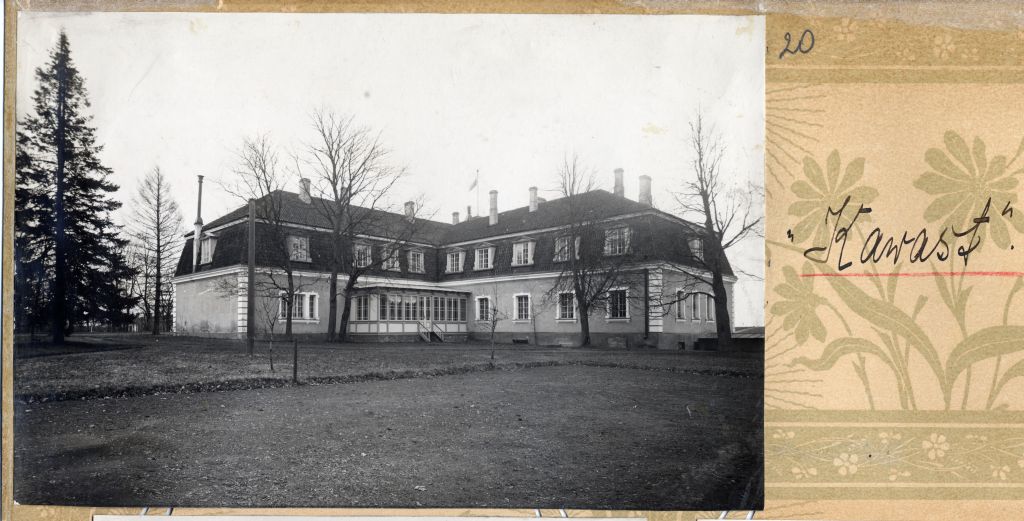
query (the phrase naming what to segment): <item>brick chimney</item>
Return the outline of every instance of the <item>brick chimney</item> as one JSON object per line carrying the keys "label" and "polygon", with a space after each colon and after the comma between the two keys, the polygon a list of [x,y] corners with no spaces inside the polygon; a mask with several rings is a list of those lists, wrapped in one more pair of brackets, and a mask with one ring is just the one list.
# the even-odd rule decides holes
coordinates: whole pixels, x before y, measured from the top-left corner
{"label": "brick chimney", "polygon": [[452,225],[459,224],[459,212],[453,212],[452,215]]}
{"label": "brick chimney", "polygon": [[404,205],[404,212],[407,219],[411,221],[415,219],[415,201],[407,201]]}
{"label": "brick chimney", "polygon": [[311,203],[310,182],[309,178],[302,178],[299,180],[300,188],[299,197],[301,201],[307,204]]}
{"label": "brick chimney", "polygon": [[646,175],[641,175],[639,178],[639,187],[638,202],[649,206],[653,206],[651,188],[651,178]]}
{"label": "brick chimney", "polygon": [[489,225],[493,226],[498,223],[498,211],[497,206],[498,190],[491,190],[489,193],[490,198],[489,219]]}
{"label": "brick chimney", "polygon": [[538,190],[536,186],[534,186],[529,188],[529,211],[534,212],[537,210],[539,202],[538,197]]}
{"label": "brick chimney", "polygon": [[472,207],[471,205],[467,205],[466,210],[467,210],[466,215],[466,219],[467,221],[471,219],[472,217]]}
{"label": "brick chimney", "polygon": [[198,175],[197,219],[194,224],[193,251],[193,272],[197,271],[200,257],[199,255],[199,251],[201,243],[201,236],[204,223],[201,216],[202,200],[203,175]]}
{"label": "brick chimney", "polygon": [[624,197],[624,180],[623,182],[624,170],[621,168],[616,168],[614,171],[614,195],[621,197]]}

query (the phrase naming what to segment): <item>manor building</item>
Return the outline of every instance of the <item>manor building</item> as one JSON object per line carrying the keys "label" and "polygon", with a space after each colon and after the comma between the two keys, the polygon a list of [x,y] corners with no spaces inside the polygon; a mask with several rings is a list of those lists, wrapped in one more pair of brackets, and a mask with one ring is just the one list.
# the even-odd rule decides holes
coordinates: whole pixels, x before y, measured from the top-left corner
{"label": "manor building", "polygon": [[[580,337],[580,314],[572,292],[553,291],[572,254],[582,252],[621,260],[622,282],[611,284],[588,316],[593,345],[690,349],[716,336],[713,296],[701,263],[707,243],[701,227],[652,207],[650,177],[640,176],[638,202],[623,197],[622,169],[615,170],[615,193],[597,189],[568,198],[543,201],[531,187],[527,206],[498,212],[497,192],[491,191],[489,215],[463,218],[453,212],[451,224],[416,217],[413,203],[406,203],[404,213],[362,209],[379,230],[410,229],[398,242],[388,233],[361,235],[343,248],[351,248],[353,263],[365,271],[352,291],[348,337],[360,341],[444,341],[489,340],[493,331],[497,341],[552,345],[578,344]],[[286,308],[283,299],[263,294],[248,303],[248,206],[243,206],[205,225],[200,217],[187,237],[173,280],[174,291],[173,324],[175,334],[246,336],[248,306],[256,306],[256,331],[284,332]],[[255,220],[256,278],[282,281],[280,255],[288,255],[296,291],[291,313],[293,335],[325,335],[328,327],[330,254],[334,245],[329,222],[318,209],[323,201],[309,195],[309,182],[303,179],[298,193],[279,191],[272,193],[286,231],[282,245],[270,243],[269,222]],[[571,208],[584,208],[595,232],[588,237],[570,236],[573,222]],[[727,266],[725,278],[731,316],[734,277]],[[345,270],[339,276],[339,290],[345,287]],[[339,317],[345,299],[338,297]]]}

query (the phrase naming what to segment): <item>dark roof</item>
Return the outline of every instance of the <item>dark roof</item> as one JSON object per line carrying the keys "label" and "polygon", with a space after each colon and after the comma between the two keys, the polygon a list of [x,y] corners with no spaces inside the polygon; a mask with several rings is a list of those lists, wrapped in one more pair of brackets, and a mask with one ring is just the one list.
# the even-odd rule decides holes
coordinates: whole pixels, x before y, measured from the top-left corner
{"label": "dark roof", "polygon": [[[326,228],[330,228],[331,223],[320,210],[328,201],[313,196],[311,204],[303,202],[296,193],[278,190],[263,198],[271,198],[280,199],[282,221],[293,224]],[[431,220],[419,218],[411,241],[432,244],[438,243],[446,232],[453,225]],[[403,214],[359,207],[359,211],[372,212],[372,223],[385,229],[400,229],[405,225],[402,221],[406,218]],[[205,230],[248,217],[248,205],[238,208],[204,225]]]}
{"label": "dark roof", "polygon": [[[560,198],[540,203],[536,211],[530,212],[527,206],[498,213],[498,223],[491,227],[488,216],[475,217],[450,227],[444,237],[444,243],[448,244],[470,241],[561,226],[568,224],[571,218],[568,198]],[[611,193],[601,189],[597,189],[574,196],[581,206],[588,209],[588,217],[594,221],[618,216],[652,211],[668,215],[647,205]],[[674,220],[684,221],[673,216]]]}
{"label": "dark roof", "polygon": [[[426,219],[418,219],[419,224],[411,241],[432,244],[445,244],[458,243],[561,226],[568,223],[570,208],[566,197],[540,203],[536,211],[530,212],[527,206],[498,213],[498,223],[491,227],[488,216],[477,216],[454,225]],[[591,219],[604,219],[618,216],[652,211],[666,216],[700,230],[691,223],[641,203],[598,189],[577,195],[582,206],[588,209]],[[269,197],[281,198],[282,221],[300,225],[329,228],[331,224],[318,209],[318,205],[326,204],[325,200],[313,196],[312,203],[304,203],[295,192],[275,191]],[[360,208],[374,214],[373,223],[387,230],[393,222],[394,230],[403,226],[404,215],[381,210]],[[204,228],[209,229],[247,217],[247,206],[242,206],[206,224]]]}

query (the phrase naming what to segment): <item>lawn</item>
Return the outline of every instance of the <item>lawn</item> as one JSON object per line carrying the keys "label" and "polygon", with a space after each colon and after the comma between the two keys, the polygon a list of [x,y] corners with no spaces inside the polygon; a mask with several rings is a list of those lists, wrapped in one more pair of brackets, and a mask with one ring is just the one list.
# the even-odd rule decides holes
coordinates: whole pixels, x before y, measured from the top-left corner
{"label": "lawn", "polygon": [[[57,348],[43,344],[18,343],[15,350],[15,394],[27,402],[88,398],[278,386],[288,384],[292,375],[292,344],[276,342],[272,353],[268,342],[258,342],[255,356],[248,356],[244,342],[237,340],[166,336],[142,335],[76,335],[73,345]],[[761,359],[746,356],[726,357],[708,352],[668,352],[653,350],[576,349],[510,345],[491,346],[475,344],[334,344],[304,341],[299,344],[299,381],[317,383],[348,382],[369,379],[387,379],[545,365],[581,365],[653,369],[698,374],[716,374],[761,378]]]}
{"label": "lawn", "polygon": [[25,357],[23,350],[16,361],[16,385],[22,396],[15,404],[15,499],[24,504],[240,506],[486,507],[703,510],[754,508],[759,504],[762,467],[761,360],[701,353],[544,348],[501,346],[492,357],[488,345],[303,345],[300,355],[301,386],[289,384],[291,361],[277,360],[271,373],[266,349],[250,360],[240,343],[178,338],[121,337],[94,341],[117,349]]}

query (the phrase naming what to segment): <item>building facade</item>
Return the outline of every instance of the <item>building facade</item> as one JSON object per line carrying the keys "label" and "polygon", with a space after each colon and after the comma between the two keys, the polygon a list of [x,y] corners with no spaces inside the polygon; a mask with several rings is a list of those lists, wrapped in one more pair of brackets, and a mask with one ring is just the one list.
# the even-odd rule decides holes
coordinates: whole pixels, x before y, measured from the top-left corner
{"label": "building facade", "polygon": [[[538,198],[536,188],[530,188],[528,205],[499,213],[496,192],[491,192],[489,215],[476,217],[453,215],[451,224],[418,218],[410,202],[403,214],[364,209],[375,230],[407,230],[406,234],[366,233],[343,245],[361,274],[350,296],[348,337],[363,342],[410,341],[457,342],[471,340],[548,345],[577,345],[581,340],[579,306],[566,281],[583,258],[603,261],[592,265],[589,276],[608,272],[605,289],[588,314],[592,344],[623,347],[656,347],[664,349],[694,349],[700,340],[716,338],[713,295],[702,262],[705,243],[701,227],[652,207],[649,178],[641,176],[639,202],[623,197],[621,169],[616,171],[615,193],[597,190],[548,202]],[[174,332],[187,335],[246,336],[249,305],[254,306],[255,329],[259,335],[285,332],[284,254],[293,276],[292,334],[325,336],[328,327],[332,249],[336,246],[330,222],[323,214],[324,201],[310,196],[308,182],[302,182],[298,193],[279,191],[270,195],[280,210],[279,229],[272,235],[269,221],[255,219],[255,282],[260,290],[253,302],[248,302],[248,207],[240,208],[205,225],[197,218],[196,229],[188,235],[174,278]],[[734,277],[727,267],[725,277],[731,316]],[[580,225],[580,208],[585,209],[586,233]],[[343,288],[348,274],[342,269],[338,288]],[[339,316],[346,299],[338,297]]]}

